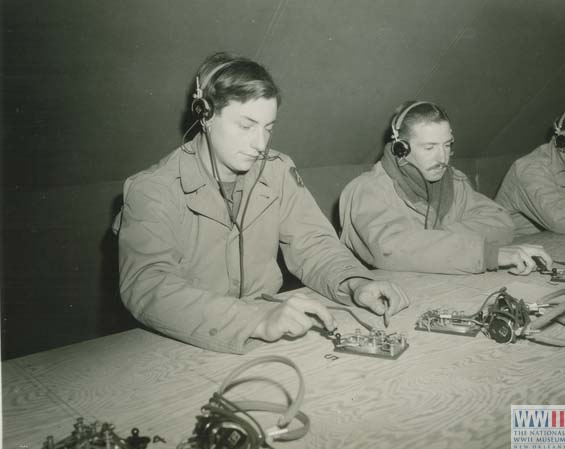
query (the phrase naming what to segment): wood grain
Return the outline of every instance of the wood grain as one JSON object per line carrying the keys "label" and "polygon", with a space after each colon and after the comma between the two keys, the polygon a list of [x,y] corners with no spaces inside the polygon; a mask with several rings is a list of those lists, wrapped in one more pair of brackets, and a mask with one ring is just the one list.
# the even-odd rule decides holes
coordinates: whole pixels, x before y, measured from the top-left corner
{"label": "wood grain", "polygon": [[[112,422],[120,435],[127,436],[133,426],[138,427],[142,434],[163,436],[167,442],[156,449],[173,448],[192,431],[199,410],[235,366],[262,355],[278,354],[289,357],[300,367],[306,382],[306,397],[302,408],[312,419],[311,430],[303,440],[276,445],[287,448],[379,448],[383,449],[456,448],[507,448],[510,441],[510,404],[565,404],[563,349],[521,340],[514,344],[500,345],[480,334],[473,338],[416,331],[414,325],[419,315],[431,308],[446,307],[474,312],[489,294],[503,286],[526,282],[529,290],[542,293],[559,287],[547,283],[546,277],[536,274],[518,278],[503,271],[470,276],[452,276],[378,271],[378,277],[398,281],[412,298],[411,306],[392,318],[388,332],[404,332],[411,347],[396,361],[334,353],[332,341],[313,331],[301,338],[266,344],[243,356],[213,353],[138,329],[9,361],[3,363],[4,444],[6,448],[24,445],[39,448],[49,433],[60,439],[70,434],[75,417]],[[283,404],[286,398],[276,386],[266,382],[242,383],[227,394],[232,399],[264,400]],[[296,395],[298,379],[292,370],[279,364],[259,366],[244,375],[268,376]],[[358,325],[347,313],[335,312],[341,333],[353,332]],[[382,319],[360,310],[364,319],[371,319],[377,328],[383,328]],[[550,330],[555,334],[565,338],[564,327],[557,323]],[[276,417],[259,414],[262,423],[274,423]],[[325,300],[307,289],[302,289],[309,296]],[[294,292],[279,295],[285,299]]]}

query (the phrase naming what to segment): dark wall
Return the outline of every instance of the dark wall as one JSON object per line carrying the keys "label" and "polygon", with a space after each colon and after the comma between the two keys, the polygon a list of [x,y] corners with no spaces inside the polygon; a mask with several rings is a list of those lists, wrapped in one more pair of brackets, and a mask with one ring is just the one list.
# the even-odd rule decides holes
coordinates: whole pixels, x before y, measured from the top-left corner
{"label": "dark wall", "polygon": [[328,214],[341,185],[324,188],[335,180],[320,175],[324,166],[333,174],[338,166],[357,166],[374,162],[392,110],[402,101],[415,98],[433,100],[447,107],[455,127],[457,156],[472,172],[484,169],[483,190],[492,195],[509,161],[543,142],[550,122],[565,108],[565,62],[563,58],[565,3],[561,0],[437,0],[373,1],[204,0],[44,1],[9,0],[2,2],[2,45],[4,242],[2,343],[4,358],[25,354],[127,328],[133,324],[121,306],[116,289],[117,276],[115,242],[107,229],[120,202],[121,183],[127,176],[153,163],[179,143],[190,78],[203,58],[212,51],[227,50],[259,59],[269,67],[283,89],[284,98],[272,146],[291,155],[313,184],[312,191],[330,192],[322,201]]}

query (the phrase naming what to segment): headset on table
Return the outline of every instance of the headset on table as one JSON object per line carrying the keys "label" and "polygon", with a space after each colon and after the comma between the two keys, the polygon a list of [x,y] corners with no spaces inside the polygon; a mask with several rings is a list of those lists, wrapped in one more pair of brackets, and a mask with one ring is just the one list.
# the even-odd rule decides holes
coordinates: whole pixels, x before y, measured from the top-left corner
{"label": "headset on table", "polygon": [[[202,407],[202,414],[197,417],[197,422],[190,438],[178,445],[176,449],[257,449],[261,447],[270,447],[271,440],[290,441],[302,438],[309,431],[310,421],[307,415],[300,411],[300,407],[304,398],[305,388],[304,380],[300,371],[296,364],[286,357],[273,355],[260,357],[249,361],[237,367],[230,373],[210,400],[208,404]],[[259,401],[229,401],[224,396],[229,389],[247,381],[264,381],[269,379],[265,377],[259,377],[237,378],[245,371],[255,366],[276,362],[292,367],[299,378],[299,388],[296,396],[288,405]],[[256,419],[248,412],[258,412],[280,414],[277,424],[273,429],[264,430]],[[283,386],[279,385],[286,397],[290,398],[288,391]],[[298,421],[300,425],[290,427],[294,421]]]}

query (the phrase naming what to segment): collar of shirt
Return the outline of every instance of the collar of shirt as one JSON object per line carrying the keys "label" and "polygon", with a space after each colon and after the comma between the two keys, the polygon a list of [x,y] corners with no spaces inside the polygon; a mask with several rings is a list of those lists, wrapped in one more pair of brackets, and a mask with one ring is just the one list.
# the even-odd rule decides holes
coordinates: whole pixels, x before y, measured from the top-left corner
{"label": "collar of shirt", "polygon": [[[179,167],[181,186],[184,191],[187,205],[192,210],[208,217],[230,228],[233,226],[220,191],[219,186],[205,166],[199,155],[199,148],[207,150],[205,137],[201,134],[187,144],[180,154]],[[275,200],[278,196],[270,187],[267,178],[263,172],[253,192],[244,224],[244,229],[253,223]],[[246,197],[244,192],[248,192],[258,176],[262,161],[257,161],[246,174],[237,177],[234,192],[241,192],[239,199],[244,202]],[[242,211],[237,209],[238,217]]]}
{"label": "collar of shirt", "polygon": [[[217,182],[205,166],[199,154],[201,148],[208,150],[206,140],[204,135],[200,133],[191,141],[185,145],[186,150],[182,150],[179,162],[179,169],[182,187],[185,193],[191,193],[205,186],[211,187],[215,189],[219,189]],[[259,159],[246,174],[237,177],[236,184],[234,191],[243,190],[247,190],[255,180],[259,172],[261,164]],[[268,181],[263,173],[259,179],[259,183],[269,186]]]}

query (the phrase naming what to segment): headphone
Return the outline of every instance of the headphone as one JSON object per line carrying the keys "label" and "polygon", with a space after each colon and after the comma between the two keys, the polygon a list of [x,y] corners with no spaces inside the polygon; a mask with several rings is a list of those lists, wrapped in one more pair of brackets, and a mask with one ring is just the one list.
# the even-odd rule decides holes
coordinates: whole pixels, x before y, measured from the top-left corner
{"label": "headphone", "polygon": [[528,325],[530,321],[528,309],[523,299],[518,300],[507,293],[505,288],[499,291],[494,303],[489,307],[485,322],[485,330],[487,335],[498,343],[514,343],[519,334],[518,331]]}
{"label": "headphone", "polygon": [[436,104],[426,101],[418,101],[409,105],[405,108],[397,113],[394,117],[391,124],[392,136],[392,151],[393,155],[400,159],[407,157],[411,150],[408,141],[400,139],[399,132],[406,115],[414,108],[423,104],[429,104],[437,108]]}
{"label": "headphone", "polygon": [[[289,358],[274,355],[260,357],[242,364],[231,372],[221,385],[219,389],[201,410],[202,414],[197,417],[197,421],[191,437],[184,443],[179,444],[178,449],[204,449],[221,448],[256,449],[269,445],[273,439],[285,441],[291,441],[303,437],[309,431],[310,423],[308,416],[299,410],[303,400],[305,391],[304,380],[297,366]],[[250,368],[261,364],[275,362],[284,364],[293,368],[298,376],[299,380],[299,387],[297,395],[287,406],[263,401],[228,401],[224,396],[226,391],[247,381],[269,381],[270,379],[258,376],[235,380],[239,375]],[[248,413],[253,411],[276,413],[281,415],[275,427],[266,431],[262,429],[258,422]],[[294,419],[298,420],[302,425],[289,431],[288,427]],[[281,384],[275,383],[282,389],[286,397],[291,398],[288,392]]]}
{"label": "headphone", "polygon": [[561,118],[556,119],[553,125],[554,127],[556,138],[556,147],[562,150],[565,150],[565,131],[564,127],[565,117],[565,112],[559,117]]}
{"label": "headphone", "polygon": [[196,77],[196,91],[193,95],[193,100],[191,106],[192,111],[200,123],[204,124],[204,122],[212,118],[215,111],[213,102],[205,97],[204,93],[214,76],[225,68],[231,65],[238,60],[231,60],[217,65],[201,83],[198,74]]}

